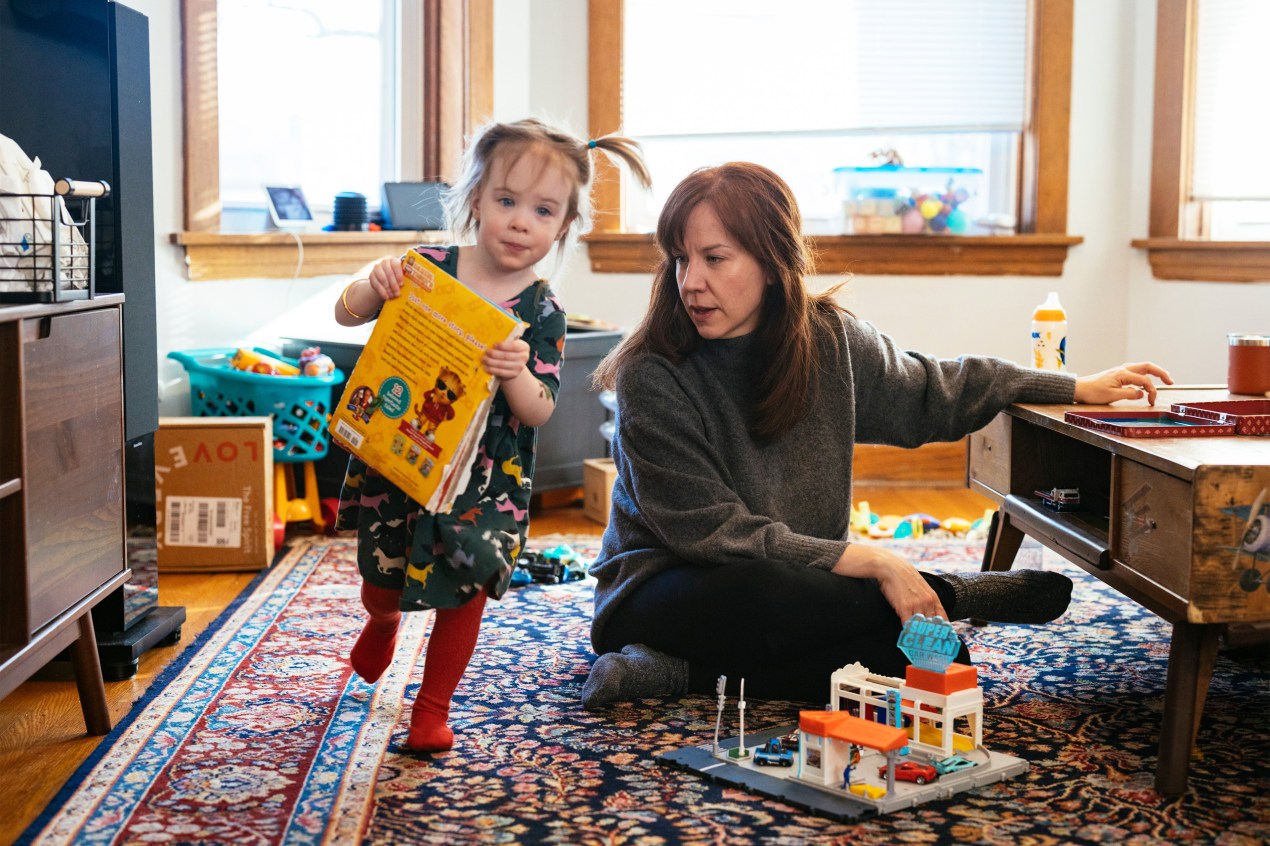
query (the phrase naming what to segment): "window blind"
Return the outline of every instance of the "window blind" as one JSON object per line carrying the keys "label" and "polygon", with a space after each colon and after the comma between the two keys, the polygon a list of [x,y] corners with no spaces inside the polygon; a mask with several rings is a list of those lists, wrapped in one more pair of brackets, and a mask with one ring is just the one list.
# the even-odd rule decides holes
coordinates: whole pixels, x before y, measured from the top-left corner
{"label": "window blind", "polygon": [[1008,131],[1022,128],[1025,112],[1027,1],[1021,0],[791,0],[777,4],[767,0],[641,0],[625,4],[624,131],[639,137],[768,132],[823,133],[861,133],[879,130]]}
{"label": "window blind", "polygon": [[1266,162],[1267,139],[1270,135],[1270,113],[1263,87],[1265,46],[1270,36],[1270,4],[1260,0],[1198,0],[1195,49],[1194,142],[1191,197],[1195,200],[1270,200],[1270,166]]}

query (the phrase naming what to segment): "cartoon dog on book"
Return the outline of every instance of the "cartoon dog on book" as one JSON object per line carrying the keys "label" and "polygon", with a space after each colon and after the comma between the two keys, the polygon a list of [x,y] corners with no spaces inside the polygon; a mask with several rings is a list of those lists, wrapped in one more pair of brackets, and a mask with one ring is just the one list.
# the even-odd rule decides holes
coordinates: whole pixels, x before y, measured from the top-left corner
{"label": "cartoon dog on book", "polygon": [[459,375],[446,367],[442,367],[435,382],[435,387],[424,394],[423,404],[414,406],[416,417],[412,422],[415,428],[419,430],[426,439],[435,440],[435,432],[440,424],[456,417],[452,404],[465,394],[465,389]]}

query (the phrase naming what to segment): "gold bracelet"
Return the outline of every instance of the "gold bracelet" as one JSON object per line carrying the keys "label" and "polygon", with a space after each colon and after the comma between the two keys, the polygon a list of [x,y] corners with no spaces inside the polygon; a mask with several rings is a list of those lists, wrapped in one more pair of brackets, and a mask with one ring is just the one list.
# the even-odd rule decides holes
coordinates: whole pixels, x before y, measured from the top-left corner
{"label": "gold bracelet", "polygon": [[354,280],[347,285],[341,294],[341,302],[349,315],[355,319],[362,320],[367,319],[367,316],[359,314],[352,310],[347,303],[347,292],[352,286],[363,280]]}

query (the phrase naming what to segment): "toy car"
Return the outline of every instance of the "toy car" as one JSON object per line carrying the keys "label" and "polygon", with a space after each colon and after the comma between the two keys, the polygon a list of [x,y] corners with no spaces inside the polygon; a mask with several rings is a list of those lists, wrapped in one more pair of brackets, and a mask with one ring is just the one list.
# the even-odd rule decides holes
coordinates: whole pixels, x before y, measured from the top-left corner
{"label": "toy car", "polygon": [[517,558],[516,567],[525,569],[533,582],[547,584],[557,584],[563,580],[563,566],[557,558],[548,558],[540,552],[526,550]]}
{"label": "toy car", "polygon": [[[895,779],[902,781],[911,781],[919,785],[923,785],[938,778],[939,774],[935,767],[928,764],[924,764],[913,761],[903,761],[895,765]],[[879,768],[879,777],[886,778],[887,767],[884,765]]]}
{"label": "toy car", "polygon": [[797,728],[780,738],[782,747],[792,752],[798,751],[800,743],[800,731]]}
{"label": "toy car", "polygon": [[[560,545],[542,552],[529,550],[523,551],[516,561],[516,570],[522,570],[528,574],[528,581],[543,584],[556,584],[578,580],[586,576],[586,564],[568,545]],[[517,574],[513,572],[513,584],[517,584]]]}
{"label": "toy car", "polygon": [[784,748],[780,738],[771,738],[760,748],[754,752],[754,764],[763,766],[772,765],[788,767],[793,766],[793,756],[792,752]]}
{"label": "toy car", "polygon": [[549,583],[569,582],[584,578],[586,574],[586,564],[571,547],[566,544],[560,544],[539,554],[542,560],[544,569],[549,567],[555,578]]}
{"label": "toy car", "polygon": [[509,586],[513,588],[522,587],[532,582],[532,577],[527,569],[519,565],[519,559],[516,567],[514,567],[510,581]]}
{"label": "toy car", "polygon": [[1041,499],[1043,505],[1056,511],[1065,511],[1079,509],[1081,502],[1080,492],[1078,488],[1060,488],[1056,487],[1047,491],[1037,490],[1033,493]]}
{"label": "toy car", "polygon": [[933,762],[933,769],[940,775],[944,775],[977,766],[975,763],[959,755],[953,755],[938,761]]}

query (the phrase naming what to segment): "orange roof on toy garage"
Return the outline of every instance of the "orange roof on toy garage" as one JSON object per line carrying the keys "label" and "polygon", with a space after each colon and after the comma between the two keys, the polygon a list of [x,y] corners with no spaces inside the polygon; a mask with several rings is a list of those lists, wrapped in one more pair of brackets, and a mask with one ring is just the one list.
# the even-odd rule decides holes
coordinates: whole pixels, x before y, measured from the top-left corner
{"label": "orange roof on toy garage", "polygon": [[800,711],[799,730],[819,736],[840,740],[880,751],[892,751],[903,747],[908,741],[907,733],[902,729],[863,719],[841,711]]}

